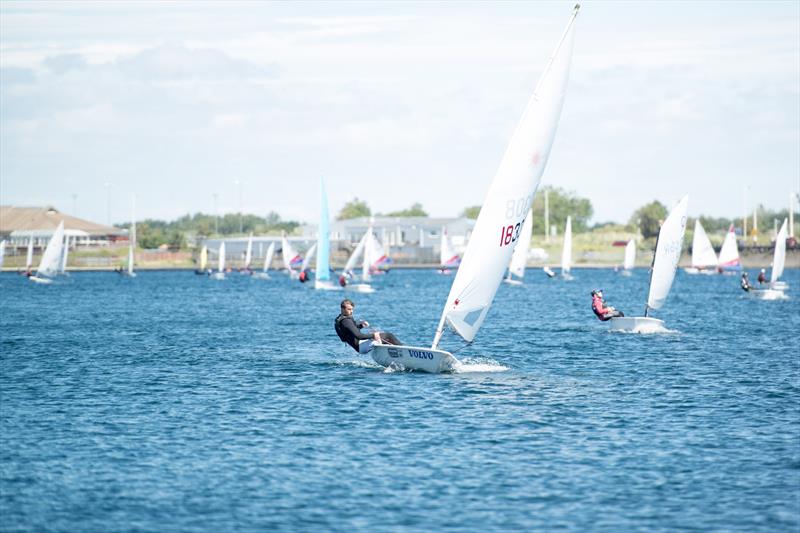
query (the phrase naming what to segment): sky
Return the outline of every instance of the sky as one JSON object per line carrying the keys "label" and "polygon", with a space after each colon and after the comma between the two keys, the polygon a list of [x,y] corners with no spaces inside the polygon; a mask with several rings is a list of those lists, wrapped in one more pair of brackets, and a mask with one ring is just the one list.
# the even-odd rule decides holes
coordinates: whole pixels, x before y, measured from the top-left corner
{"label": "sky", "polygon": [[[278,212],[283,218],[313,223],[319,215],[319,179],[324,178],[332,214],[357,196],[375,212],[398,211],[419,202],[431,216],[457,216],[465,207],[481,204],[524,107],[572,11],[573,2],[222,2],[4,2],[0,2],[0,204],[52,207],[96,222],[123,222],[135,218],[173,219],[190,212]],[[583,2],[577,21],[571,75],[555,142],[541,182],[591,199],[595,222],[626,222],[637,208],[656,199],[669,206],[688,192],[690,216],[735,217],[758,204],[774,210],[788,207],[790,192],[800,190],[800,1],[779,2]]]}

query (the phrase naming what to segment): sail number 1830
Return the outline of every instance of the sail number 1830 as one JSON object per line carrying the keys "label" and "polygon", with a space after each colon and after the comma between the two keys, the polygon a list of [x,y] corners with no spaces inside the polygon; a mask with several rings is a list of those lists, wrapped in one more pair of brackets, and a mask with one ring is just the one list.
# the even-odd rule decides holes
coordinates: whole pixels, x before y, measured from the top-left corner
{"label": "sail number 1830", "polygon": [[524,217],[527,213],[531,201],[526,197],[516,200],[509,200],[506,209],[506,219],[516,217],[523,217],[521,221],[514,224],[501,227],[500,243],[500,247],[506,246],[517,241],[520,235],[521,228],[524,222]]}

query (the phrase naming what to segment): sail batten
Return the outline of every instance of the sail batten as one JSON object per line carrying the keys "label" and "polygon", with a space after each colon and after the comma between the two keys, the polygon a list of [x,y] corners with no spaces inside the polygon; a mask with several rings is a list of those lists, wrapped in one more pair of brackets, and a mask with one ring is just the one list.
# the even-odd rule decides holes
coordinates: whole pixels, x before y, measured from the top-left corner
{"label": "sail batten", "polygon": [[[445,304],[433,344],[434,349],[441,337],[445,322],[468,343],[472,341],[483,323],[519,238],[550,153],[562,107],[574,40],[574,21],[578,11],[577,5],[522,115],[487,193]],[[469,286],[469,294],[464,293]]]}

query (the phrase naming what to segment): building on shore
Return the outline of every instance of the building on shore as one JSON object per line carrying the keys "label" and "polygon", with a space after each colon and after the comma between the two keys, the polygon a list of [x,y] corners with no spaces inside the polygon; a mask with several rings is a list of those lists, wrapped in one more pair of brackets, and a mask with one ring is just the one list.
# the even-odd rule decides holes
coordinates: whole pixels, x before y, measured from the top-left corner
{"label": "building on shore", "polygon": [[11,248],[17,248],[28,247],[29,240],[33,238],[34,248],[41,248],[45,246],[60,223],[64,222],[65,234],[68,238],[71,245],[90,246],[105,246],[120,240],[127,240],[127,231],[117,228],[96,223],[61,213],[53,207],[30,207],[0,206],[0,240],[6,240]]}

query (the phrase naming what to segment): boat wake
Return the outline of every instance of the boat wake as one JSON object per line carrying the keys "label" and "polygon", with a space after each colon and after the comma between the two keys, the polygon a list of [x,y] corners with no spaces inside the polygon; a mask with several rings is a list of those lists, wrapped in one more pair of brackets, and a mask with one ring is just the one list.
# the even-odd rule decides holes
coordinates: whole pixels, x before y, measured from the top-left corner
{"label": "boat wake", "polygon": [[656,334],[669,335],[680,334],[679,330],[670,329],[660,326],[644,325],[646,326],[640,326],[630,330],[610,330],[611,333],[622,334],[636,334],[649,335]]}
{"label": "boat wake", "polygon": [[478,357],[480,358],[466,358],[460,361],[459,365],[455,369],[455,373],[487,373],[504,372],[509,370],[509,367],[503,365],[489,358]]}

